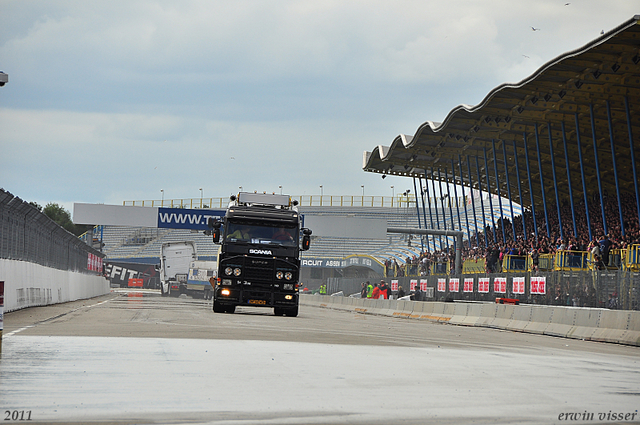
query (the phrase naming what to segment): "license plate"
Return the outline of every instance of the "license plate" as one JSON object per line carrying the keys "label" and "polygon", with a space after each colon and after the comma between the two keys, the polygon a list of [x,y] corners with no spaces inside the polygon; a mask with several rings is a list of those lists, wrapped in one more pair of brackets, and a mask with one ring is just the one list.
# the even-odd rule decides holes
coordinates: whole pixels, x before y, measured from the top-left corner
{"label": "license plate", "polygon": [[258,305],[265,305],[268,303],[264,300],[258,300],[252,299],[248,301],[249,304]]}

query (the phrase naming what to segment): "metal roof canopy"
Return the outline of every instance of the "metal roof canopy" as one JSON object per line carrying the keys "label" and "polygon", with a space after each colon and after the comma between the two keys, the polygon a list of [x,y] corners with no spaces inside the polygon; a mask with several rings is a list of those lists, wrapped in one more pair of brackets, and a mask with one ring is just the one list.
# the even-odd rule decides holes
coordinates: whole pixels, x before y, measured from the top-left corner
{"label": "metal roof canopy", "polygon": [[[542,205],[540,170],[542,170],[545,197],[555,202],[556,190],[561,204],[570,198],[567,169],[571,174],[574,199],[582,199],[581,167],[584,171],[587,196],[598,194],[597,167],[599,163],[602,191],[611,195],[616,193],[615,169],[617,171],[620,194],[634,194],[633,152],[640,149],[640,14],[579,49],[563,54],[547,63],[531,76],[516,84],[503,84],[491,91],[478,106],[461,105],[453,109],[441,125],[428,121],[420,126],[414,136],[398,135],[389,147],[379,146],[364,154],[363,171],[383,174],[425,178],[444,181],[478,189],[478,167],[482,178],[482,191],[498,194],[495,166],[497,166],[501,194],[505,197],[507,187],[511,188],[511,199],[524,207],[531,208],[530,179],[535,206]],[[440,178],[438,168],[450,170],[446,178]],[[514,149],[517,154],[520,175],[516,173]],[[451,173],[451,160],[455,165],[455,181]],[[518,190],[519,179],[522,186],[522,200]],[[597,147],[597,164],[594,150],[594,142]],[[485,148],[488,162],[485,173]],[[487,191],[487,177],[491,187]],[[527,159],[530,170],[527,174]]]}

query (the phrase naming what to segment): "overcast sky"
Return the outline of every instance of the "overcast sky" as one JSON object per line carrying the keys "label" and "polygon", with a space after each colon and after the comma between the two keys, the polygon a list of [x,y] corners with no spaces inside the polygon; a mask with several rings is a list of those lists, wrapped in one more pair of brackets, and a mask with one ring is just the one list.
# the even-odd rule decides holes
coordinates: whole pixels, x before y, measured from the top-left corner
{"label": "overcast sky", "polygon": [[226,197],[242,186],[245,190],[280,191],[293,195],[319,195],[321,184],[325,195],[362,195],[362,184],[366,195],[389,195],[414,187],[410,179],[362,172],[363,152],[392,142],[398,134],[413,134],[424,121],[441,121],[457,104],[477,104],[498,84],[521,81],[557,55],[578,48],[640,12],[638,1],[620,0],[348,1],[241,1],[153,1],[149,0],[69,1],[0,0],[0,69],[9,75],[9,83],[0,89],[0,187],[27,201],[61,203],[71,211],[73,202],[120,204],[126,200],[161,199],[190,198],[209,197]]}

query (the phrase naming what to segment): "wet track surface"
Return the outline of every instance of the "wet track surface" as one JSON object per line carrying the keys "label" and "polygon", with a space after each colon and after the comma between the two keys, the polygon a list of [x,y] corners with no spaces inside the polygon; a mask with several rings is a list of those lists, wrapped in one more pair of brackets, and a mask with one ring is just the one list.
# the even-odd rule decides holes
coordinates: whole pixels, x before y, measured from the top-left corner
{"label": "wet track surface", "polygon": [[[211,423],[215,424],[296,423],[560,423],[559,414],[581,414],[584,423],[639,423],[637,412],[640,406],[640,352],[637,348],[509,332],[436,324],[424,321],[372,316],[302,306],[299,318],[274,317],[270,309],[238,308],[237,314],[213,314],[210,302],[185,298],[161,298],[158,293],[121,291],[92,300],[6,313],[0,372],[0,407],[6,424],[15,412],[29,412],[31,423]],[[612,420],[612,413],[628,413],[627,420]]]}

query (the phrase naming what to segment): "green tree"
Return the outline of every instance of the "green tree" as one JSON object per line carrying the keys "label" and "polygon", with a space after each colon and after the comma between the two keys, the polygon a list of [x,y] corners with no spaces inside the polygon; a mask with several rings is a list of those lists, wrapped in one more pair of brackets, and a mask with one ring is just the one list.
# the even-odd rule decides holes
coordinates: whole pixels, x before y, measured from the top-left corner
{"label": "green tree", "polygon": [[76,227],[72,221],[70,213],[60,205],[56,203],[48,203],[44,208],[42,212],[48,217],[52,220],[71,233],[76,234]]}

